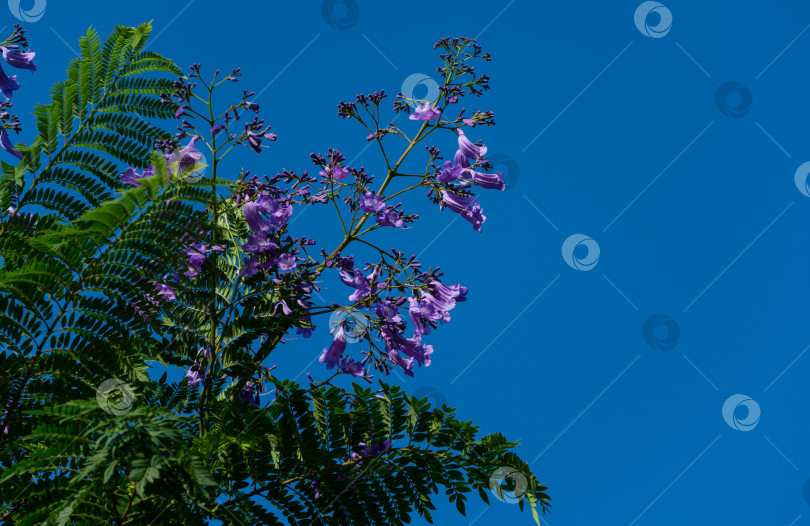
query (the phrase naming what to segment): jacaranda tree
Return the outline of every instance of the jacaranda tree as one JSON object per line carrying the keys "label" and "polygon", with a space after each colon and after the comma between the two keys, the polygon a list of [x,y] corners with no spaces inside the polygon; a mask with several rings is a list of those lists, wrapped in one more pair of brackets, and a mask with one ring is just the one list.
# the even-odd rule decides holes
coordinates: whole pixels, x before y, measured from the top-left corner
{"label": "jacaranda tree", "polygon": [[[223,167],[223,158],[242,146],[260,153],[276,139],[247,90],[230,105],[217,108],[212,95],[240,77],[239,67],[225,75],[205,73],[198,63],[185,73],[170,60],[145,49],[150,25],[136,27],[117,27],[103,43],[93,28],[79,42],[81,54],[68,65],[67,79],[52,86],[50,102],[35,107],[36,136],[26,144],[11,139],[23,130],[10,101],[21,82],[0,69],[2,161],[0,255],[0,523],[12,525],[69,524],[137,525],[240,524],[405,524],[416,513],[430,521],[436,495],[442,490],[462,514],[472,489],[486,502],[490,493],[528,503],[536,522],[549,506],[545,489],[500,433],[479,436],[478,428],[447,406],[435,407],[378,378],[430,365],[434,351],[428,337],[467,296],[467,289],[400,251],[374,245],[367,234],[381,229],[392,238],[419,218],[395,199],[407,192],[426,190],[430,202],[465,217],[479,233],[485,220],[473,190],[504,188],[503,175],[486,162],[486,147],[465,135],[495,122],[491,111],[452,112],[462,97],[487,91],[489,77],[475,73],[474,62],[491,60],[471,38],[440,39],[442,84],[438,100],[420,101],[397,94],[392,112],[409,115],[406,127],[386,123],[383,90],[338,104],[338,115],[357,122],[380,149],[380,177],[346,164],[341,151],[310,155],[316,170],[259,177]],[[268,365],[287,337],[308,338],[321,363],[306,386],[290,381],[291,374]],[[318,232],[297,233],[288,220],[308,207],[333,208],[344,237],[336,246],[318,246]],[[21,27],[0,45],[7,67],[37,70]],[[349,295],[341,305],[318,300],[320,287],[330,278]],[[405,173],[402,162],[420,152],[426,162],[424,173]],[[151,363],[188,371],[176,382],[154,373]],[[359,246],[375,257],[358,264],[350,251]],[[449,144],[454,154],[446,160],[436,145]],[[442,348],[437,357],[460,351]]]}

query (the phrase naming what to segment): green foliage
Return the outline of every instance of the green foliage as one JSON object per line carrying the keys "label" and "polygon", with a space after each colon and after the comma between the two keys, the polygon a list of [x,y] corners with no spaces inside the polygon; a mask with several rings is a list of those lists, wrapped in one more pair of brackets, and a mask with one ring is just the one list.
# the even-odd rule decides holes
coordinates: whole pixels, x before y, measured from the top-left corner
{"label": "green foliage", "polygon": [[[485,501],[491,473],[506,465],[528,473],[528,467],[508,450],[516,446],[497,433],[476,439],[478,427],[456,418],[454,409],[430,407],[426,399],[413,399],[397,387],[382,383],[380,396],[358,386],[348,396],[337,387],[303,389],[290,381],[276,381],[277,401],[263,410],[249,411],[222,401],[213,413],[221,414],[205,437],[194,437],[195,419],[191,407],[178,404],[177,391],[188,391],[181,385],[166,383],[165,377],[157,382],[158,389],[121,416],[103,414],[94,400],[80,400],[26,412],[38,422],[23,439],[29,456],[3,472],[0,485],[4,490],[26,486],[24,515],[15,516],[19,524],[36,524],[57,517],[80,517],[84,524],[108,524],[111,517],[125,516],[135,524],[146,524],[164,509],[160,524],[203,524],[205,519],[219,519],[228,524],[280,524],[277,510],[292,524],[407,524],[415,513],[429,520],[440,488],[463,514],[469,493],[476,490]],[[393,446],[379,454],[348,461],[359,442],[378,443],[391,438]],[[530,477],[526,500],[547,507],[546,488]],[[312,482],[314,475],[320,480],[320,495],[316,497]]]}

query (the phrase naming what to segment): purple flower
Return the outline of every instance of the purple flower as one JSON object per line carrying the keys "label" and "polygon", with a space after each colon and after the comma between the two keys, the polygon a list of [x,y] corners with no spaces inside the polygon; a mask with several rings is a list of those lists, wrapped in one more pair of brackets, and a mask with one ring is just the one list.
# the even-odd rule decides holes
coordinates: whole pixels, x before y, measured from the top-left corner
{"label": "purple flower", "polygon": [[297,264],[295,255],[290,254],[283,254],[276,259],[276,263],[280,271],[289,271],[294,269]]}
{"label": "purple flower", "polygon": [[253,407],[259,407],[259,392],[258,385],[254,382],[247,382],[243,387],[239,395],[239,400],[248,404]]}
{"label": "purple flower", "polygon": [[[296,333],[301,335],[304,338],[310,338],[314,329],[310,328],[296,327]],[[306,316],[301,318],[305,322],[311,323],[311,316]]]}
{"label": "purple flower", "polygon": [[224,129],[225,129],[225,125],[216,125],[211,128],[211,134],[214,135],[215,135]]}
{"label": "purple flower", "polygon": [[318,500],[320,496],[320,483],[319,479],[317,475],[315,475],[312,480],[311,482],[311,486],[315,493],[315,495],[314,500]]}
{"label": "purple flower", "polygon": [[347,168],[339,166],[335,166],[333,167],[327,167],[326,171],[320,171],[319,174],[325,177],[330,174],[336,180],[343,180],[347,178],[350,172]]}
{"label": "purple flower", "polygon": [[279,249],[278,239],[272,238],[268,238],[267,234],[263,232],[260,232],[255,235],[248,235],[248,242],[242,245],[242,249],[246,252],[257,253],[272,253]]}
{"label": "purple flower", "polygon": [[0,146],[6,151],[10,153],[14,156],[20,160],[22,160],[22,154],[14,149],[10,139],[7,133],[5,127],[0,130]]}
{"label": "purple flower", "polygon": [[344,358],[341,362],[340,366],[340,370],[344,373],[356,377],[361,377],[366,375],[366,369],[362,367],[362,363],[356,362],[350,358]]}
{"label": "purple flower", "polygon": [[[432,345],[422,345],[420,339],[414,338],[405,338],[394,325],[384,325],[379,332],[382,337],[385,344],[389,359],[393,363],[402,367],[406,375],[413,376],[413,361],[416,360],[421,365],[429,366],[431,362],[430,354],[434,353]],[[399,353],[405,354],[408,358],[403,358]]]}
{"label": "purple flower", "polygon": [[6,47],[2,47],[2,54],[7,63],[13,67],[19,69],[27,69],[36,72],[37,68],[33,61],[36,53],[32,52],[14,52]]}
{"label": "purple flower", "polygon": [[421,345],[421,338],[407,338],[399,332],[391,327],[383,327],[381,333],[388,349],[398,350],[410,358],[415,359],[421,365],[429,366],[431,363],[431,359],[429,355],[434,351],[432,345]]}
{"label": "purple flower", "polygon": [[357,443],[359,447],[363,447],[363,450],[359,454],[352,452],[352,460],[357,461],[369,456],[374,456],[379,455],[389,450],[392,444],[390,439],[389,439],[377,444],[367,444],[364,442]]}
{"label": "purple flower", "polygon": [[176,299],[176,295],[175,291],[171,286],[163,284],[155,284],[155,290],[159,295],[165,299],[174,300]]}
{"label": "purple flower", "polygon": [[430,326],[425,326],[423,322],[423,313],[418,301],[412,297],[408,299],[410,305],[409,310],[409,317],[414,327],[414,339],[417,341],[421,341],[422,335],[430,333]]}
{"label": "purple flower", "polygon": [[184,104],[180,105],[178,109],[176,110],[175,115],[176,118],[180,118],[183,114],[185,110],[190,106]]}
{"label": "purple flower", "polygon": [[188,384],[190,388],[195,388],[204,380],[205,374],[205,370],[202,364],[195,360],[185,376],[188,377]]}
{"label": "purple flower", "polygon": [[469,140],[461,129],[458,129],[459,136],[458,137],[458,143],[460,151],[468,158],[477,159],[485,155],[487,151],[487,147],[483,145],[478,146],[474,144]]}
{"label": "purple flower", "polygon": [[277,311],[280,306],[282,308],[282,312],[286,315],[288,315],[292,313],[292,311],[287,304],[286,302],[287,301],[282,299],[280,302],[277,302],[273,311],[273,316],[277,315]]}
{"label": "purple flower", "polygon": [[386,211],[380,211],[376,216],[376,221],[379,225],[384,226],[389,226],[397,228],[404,228],[404,221],[400,218],[399,213],[395,210],[388,210]]}
{"label": "purple flower", "polygon": [[481,225],[486,219],[478,202],[474,197],[463,197],[450,191],[442,190],[443,202],[452,210],[458,213],[472,224],[475,231],[481,232]]}
{"label": "purple flower", "polygon": [[412,120],[428,121],[437,118],[441,113],[441,107],[433,108],[430,103],[426,101],[423,104],[416,107],[414,113],[410,115],[409,119]]}
{"label": "purple flower", "polygon": [[248,146],[258,153],[261,153],[261,140],[259,136],[255,133],[249,130],[248,135]]}
{"label": "purple flower", "polygon": [[203,155],[195,148],[195,143],[198,137],[194,136],[187,145],[178,152],[173,152],[165,155],[164,157],[169,165],[169,172],[173,175],[190,173],[201,160]]}
{"label": "purple flower", "polygon": [[366,192],[364,196],[359,199],[359,205],[362,210],[368,213],[374,213],[379,211],[385,207],[384,201],[384,197],[375,195],[374,192]]}
{"label": "purple flower", "polygon": [[491,173],[472,171],[472,180],[479,186],[486,189],[495,189],[503,191],[505,190],[505,183],[503,179],[503,172]]}
{"label": "purple flower", "polygon": [[261,207],[261,211],[270,216],[270,224],[274,227],[279,229],[283,227],[290,218],[292,214],[292,207],[288,204],[280,200],[272,198],[268,196],[261,196],[256,200],[257,205]]}
{"label": "purple flower", "polygon": [[135,168],[129,167],[124,173],[119,175],[119,179],[125,184],[128,184],[136,186],[142,186],[142,184],[136,181],[139,179],[154,176],[154,166],[150,164],[150,167],[144,169],[143,173],[139,174]]}
{"label": "purple flower", "polygon": [[403,358],[396,349],[392,349],[387,350],[388,357],[391,362],[395,365],[399,365],[403,370],[406,375],[413,377],[414,375],[413,370],[412,372],[414,360],[413,358]]}
{"label": "purple flower", "polygon": [[347,346],[347,339],[342,327],[343,326],[339,326],[336,332],[332,343],[328,349],[324,349],[322,354],[319,359],[320,363],[325,363],[327,369],[332,369],[339,364],[341,357]]}
{"label": "purple flower", "polygon": [[225,247],[221,245],[210,246],[205,243],[196,243],[186,248],[184,252],[188,258],[187,263],[187,269],[183,274],[189,277],[196,277],[202,270],[202,265],[206,258],[206,254],[212,250],[220,252],[224,251]]}
{"label": "purple flower", "polygon": [[189,277],[195,277],[202,271],[202,264],[206,259],[206,253],[208,250],[207,244],[203,243],[192,244],[192,245],[184,250],[184,252],[188,258],[187,263],[187,269],[183,274]]}
{"label": "purple flower", "polygon": [[[354,269],[352,274],[342,269],[339,274],[340,280],[346,285],[357,290],[349,297],[349,301],[356,302],[377,291],[376,274],[376,268],[368,277],[364,276],[360,270]],[[369,281],[373,282],[373,285],[369,285]]]}
{"label": "purple flower", "polygon": [[391,322],[398,323],[402,321],[399,313],[399,309],[388,300],[386,300],[381,303],[376,304],[374,307],[375,312],[378,316]]}
{"label": "purple flower", "polygon": [[10,77],[6,75],[1,66],[0,69],[0,89],[7,101],[12,97],[13,91],[20,89],[20,84],[16,81],[17,76],[15,75]]}
{"label": "purple flower", "polygon": [[[243,213],[246,220],[253,231],[259,233],[265,233],[275,228],[282,228],[292,215],[292,207],[280,200],[274,199],[268,196],[260,196],[257,200],[245,203],[242,208]],[[262,216],[262,212],[270,215],[269,221]]]}
{"label": "purple flower", "polygon": [[434,279],[430,282],[436,292],[435,297],[445,302],[446,307],[442,307],[446,310],[450,310],[455,306],[455,302],[463,302],[467,300],[466,296],[468,292],[467,287],[461,286],[458,282],[454,285],[450,286],[445,285],[439,281]]}
{"label": "purple flower", "polygon": [[247,109],[258,113],[260,106],[256,103],[248,101],[244,101],[244,104],[246,108]]}
{"label": "purple flower", "polygon": [[442,171],[437,176],[437,180],[447,183],[460,178],[468,178],[469,176],[466,170],[469,166],[469,163],[466,157],[461,150],[457,150],[455,154],[453,162],[446,160],[443,165]]}
{"label": "purple flower", "polygon": [[264,233],[268,232],[272,229],[272,225],[266,221],[261,214],[263,207],[255,201],[251,201],[244,204],[242,207],[244,217],[251,229],[253,231],[257,233]]}
{"label": "purple flower", "polygon": [[415,329],[414,339],[421,340],[421,334],[428,334],[430,327],[423,324],[423,320],[446,323],[450,321],[449,311],[455,308],[457,302],[466,301],[467,288],[459,285],[447,286],[435,279],[430,282],[430,292],[422,292],[422,299],[419,303],[413,298],[409,298],[410,303],[409,314]]}
{"label": "purple flower", "polygon": [[252,255],[245,261],[242,267],[238,272],[240,276],[246,278],[254,276],[258,271],[257,264],[258,266],[258,259]]}

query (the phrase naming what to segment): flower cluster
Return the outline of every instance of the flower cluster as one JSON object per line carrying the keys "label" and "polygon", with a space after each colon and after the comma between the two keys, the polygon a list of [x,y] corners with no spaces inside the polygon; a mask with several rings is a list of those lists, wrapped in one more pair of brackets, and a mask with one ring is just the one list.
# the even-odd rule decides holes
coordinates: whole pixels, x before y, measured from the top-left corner
{"label": "flower cluster", "polygon": [[[503,190],[505,189],[505,183],[503,179],[503,172],[491,173],[479,172],[472,168],[480,163],[485,162],[484,157],[487,151],[486,146],[473,144],[459,127],[458,131],[458,149],[455,154],[453,161],[446,160],[436,176],[437,180],[443,183],[449,183],[459,180],[463,187],[469,185],[470,180],[481,188]],[[481,226],[486,219],[478,202],[474,197],[465,197],[451,190],[442,189],[441,193],[443,204],[463,217],[472,224],[475,231],[481,232]],[[470,158],[474,160],[472,166],[469,162]]]}
{"label": "flower cluster", "polygon": [[[434,348],[427,340],[432,331],[451,320],[451,311],[467,297],[467,287],[443,282],[438,269],[423,270],[420,262],[394,249],[383,250],[362,237],[368,232],[388,227],[402,229],[417,221],[418,215],[405,213],[396,198],[410,189],[425,187],[433,202],[462,215],[479,233],[486,218],[471,188],[504,190],[503,173],[488,173],[487,146],[469,139],[462,128],[494,124],[492,112],[476,110],[470,118],[462,107],[455,119],[447,119],[447,110],[467,94],[479,95],[488,88],[488,77],[477,75],[467,59],[474,57],[488,59],[470,39],[443,40],[436,44],[449,52],[442,55],[446,65],[438,69],[445,77],[438,101],[415,101],[398,94],[393,111],[406,111],[420,127],[416,134],[380,120],[384,91],[358,95],[353,102],[338,104],[338,115],[359,121],[383,150],[383,138],[399,134],[411,143],[397,163],[388,163],[395,156],[385,156],[387,172],[382,185],[376,185],[374,176],[362,167],[351,166],[340,151],[330,148],[326,154],[310,154],[317,175],[297,174],[289,170],[261,179],[244,171],[231,188],[231,195],[221,201],[228,214],[229,237],[209,231],[183,248],[187,264],[176,272],[187,278],[200,278],[209,252],[227,252],[229,261],[237,261],[235,285],[259,299],[245,302],[245,312],[256,317],[271,317],[285,330],[294,329],[304,339],[312,336],[317,316],[348,308],[367,323],[354,323],[350,316],[330,326],[330,342],[320,353],[319,362],[337,374],[367,379],[374,370],[389,374],[396,368],[413,377],[415,366],[431,366]],[[161,93],[162,103],[171,105],[181,123],[174,139],[158,142],[173,175],[197,168],[202,157],[195,147],[205,141],[214,156],[214,167],[223,165],[217,151],[231,151],[227,146],[241,144],[261,153],[265,140],[277,140],[259,116],[259,105],[251,99],[254,94],[245,89],[240,100],[215,117],[197,112],[198,98],[191,78],[198,78],[209,90],[225,80],[236,82],[239,68],[221,81],[201,79],[199,63],[193,65],[191,74],[174,82],[172,94]],[[324,203],[335,204],[345,236],[343,242],[331,254],[322,249],[320,259],[307,248],[316,241],[290,235],[289,227],[294,211],[299,214],[304,206]],[[433,131],[452,131],[457,145],[452,160],[443,160],[437,147],[428,145],[429,160],[424,174],[405,173],[399,166],[412,147]],[[315,304],[311,295],[319,289],[315,284],[326,271],[335,271],[340,282],[349,288],[348,306]],[[355,266],[354,257],[341,254],[356,239],[379,251],[380,261],[367,261],[365,267]],[[241,377],[232,396],[252,405],[258,404],[258,383]],[[154,166],[140,173],[132,167],[120,176],[123,182],[137,186],[139,179],[154,174]],[[196,360],[188,370],[189,383],[196,385],[204,379],[204,366]],[[176,298],[170,284],[156,285],[152,297],[161,300]],[[410,188],[398,191],[388,185],[401,177],[415,177]],[[360,340],[369,343],[361,358],[348,352],[349,345]],[[256,352],[255,359],[259,367],[267,355]],[[243,119],[244,111],[256,114],[251,121]],[[235,121],[242,120],[244,127],[234,133]],[[178,152],[179,142],[187,137],[191,140]],[[473,50],[464,56],[459,52],[464,46]]]}
{"label": "flower cluster", "polygon": [[[10,101],[14,91],[19,90],[21,86],[17,79],[17,75],[8,76],[0,65],[0,90],[7,101],[0,105],[0,119],[2,123],[0,130],[0,147],[20,160],[22,159],[22,154],[14,148],[7,130],[13,130],[19,134],[21,124],[15,115],[9,115],[7,109],[13,105]],[[35,52],[25,51],[28,47],[25,31],[21,26],[15,25],[12,35],[0,44],[0,51],[7,64],[14,68],[35,71],[38,69],[33,61],[35,56]]]}

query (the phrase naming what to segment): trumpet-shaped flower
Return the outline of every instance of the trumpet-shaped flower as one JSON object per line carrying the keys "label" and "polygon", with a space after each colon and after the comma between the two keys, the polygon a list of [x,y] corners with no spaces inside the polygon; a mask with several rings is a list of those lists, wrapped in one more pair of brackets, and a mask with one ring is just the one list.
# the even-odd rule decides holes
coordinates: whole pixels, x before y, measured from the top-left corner
{"label": "trumpet-shaped flower", "polygon": [[481,226],[486,219],[478,202],[474,197],[463,197],[450,191],[442,190],[443,202],[452,210],[458,213],[472,224],[475,231],[481,232]]}
{"label": "trumpet-shaped flower", "polygon": [[340,370],[344,373],[356,377],[361,377],[366,375],[366,369],[362,367],[362,363],[357,362],[350,358],[344,358],[341,362],[340,366]]}
{"label": "trumpet-shaped flower", "polygon": [[15,74],[9,78],[0,66],[0,89],[7,101],[11,98],[14,91],[20,89],[20,83],[16,80],[17,76]]}
{"label": "trumpet-shaped flower", "polygon": [[468,160],[461,150],[457,150],[453,161],[447,160],[443,163],[442,169],[437,176],[438,181],[448,183],[460,178],[469,178],[469,175],[466,170],[469,166]]}
{"label": "trumpet-shaped flower", "polygon": [[19,69],[27,69],[36,72],[37,68],[33,61],[36,53],[32,52],[19,52],[13,51],[7,47],[3,46],[2,49],[2,54],[7,63],[13,67]]}
{"label": "trumpet-shaped flower", "polygon": [[20,160],[22,160],[22,153],[14,149],[9,136],[8,135],[5,128],[1,128],[0,131],[0,145],[3,149],[11,154]]}
{"label": "trumpet-shaped flower", "polygon": [[487,147],[483,145],[478,146],[474,144],[469,140],[461,129],[458,129],[458,140],[459,150],[468,158],[477,159],[484,156],[487,151]]}
{"label": "trumpet-shaped flower", "polygon": [[332,369],[339,365],[343,352],[345,352],[347,344],[347,338],[342,326],[339,326],[336,331],[332,343],[328,349],[324,349],[322,354],[319,359],[319,362],[325,363],[327,369]]}

